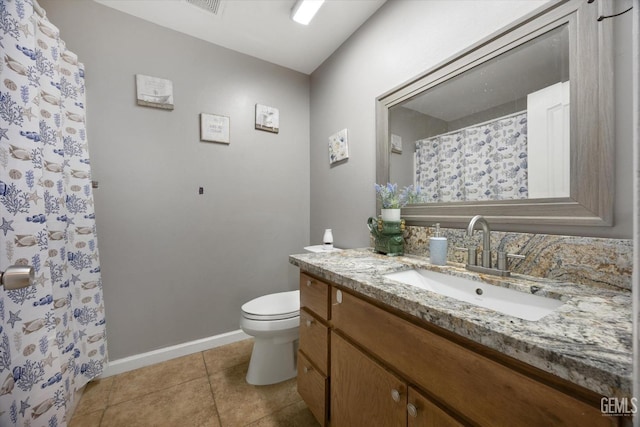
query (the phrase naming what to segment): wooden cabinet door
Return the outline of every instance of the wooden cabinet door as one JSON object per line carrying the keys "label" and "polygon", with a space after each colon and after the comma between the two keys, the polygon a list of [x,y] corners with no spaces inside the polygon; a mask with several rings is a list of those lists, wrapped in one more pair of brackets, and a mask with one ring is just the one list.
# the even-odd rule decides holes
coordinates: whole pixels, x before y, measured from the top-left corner
{"label": "wooden cabinet door", "polygon": [[335,333],[331,333],[331,374],[330,423],[332,427],[406,426],[407,420],[406,406],[407,402],[407,388],[404,382],[378,364],[352,345]]}
{"label": "wooden cabinet door", "polygon": [[407,408],[408,412],[408,427],[462,427],[463,425],[449,415],[413,388],[409,387]]}

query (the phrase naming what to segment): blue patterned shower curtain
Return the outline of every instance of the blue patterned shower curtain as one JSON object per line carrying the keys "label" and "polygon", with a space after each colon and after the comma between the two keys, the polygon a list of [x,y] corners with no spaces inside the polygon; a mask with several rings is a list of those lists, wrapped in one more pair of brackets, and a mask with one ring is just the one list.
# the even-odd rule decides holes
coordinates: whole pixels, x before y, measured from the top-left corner
{"label": "blue patterned shower curtain", "polygon": [[35,285],[24,289],[8,291],[0,289],[0,426],[66,426],[68,421],[67,411],[74,400],[76,391],[101,373],[106,362],[105,320],[85,122],[85,98],[84,71],[75,54],[67,50],[57,28],[50,23],[35,0],[0,0],[0,222],[0,269],[16,264],[29,264],[35,268]]}
{"label": "blue patterned shower curtain", "polygon": [[426,202],[476,201],[491,200],[520,199],[528,198],[527,127],[527,112],[524,111],[448,133],[416,141],[415,168],[415,185],[420,186]]}

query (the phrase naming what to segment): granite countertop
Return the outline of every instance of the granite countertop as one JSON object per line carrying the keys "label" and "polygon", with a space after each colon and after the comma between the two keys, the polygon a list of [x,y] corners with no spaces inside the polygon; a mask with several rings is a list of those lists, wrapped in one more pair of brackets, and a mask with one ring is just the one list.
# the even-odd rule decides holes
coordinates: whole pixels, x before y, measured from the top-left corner
{"label": "granite countertop", "polygon": [[[339,252],[290,255],[290,262],[305,271],[438,326],[607,397],[630,397],[632,393],[632,301],[630,291],[606,289],[516,274],[503,278],[468,272],[461,263],[449,263],[445,266],[430,265],[427,258],[410,256],[390,257],[374,253],[372,249],[351,249]],[[423,268],[483,281],[493,284],[560,299],[565,303],[554,312],[537,321],[527,321],[384,278],[384,274],[414,268]]]}

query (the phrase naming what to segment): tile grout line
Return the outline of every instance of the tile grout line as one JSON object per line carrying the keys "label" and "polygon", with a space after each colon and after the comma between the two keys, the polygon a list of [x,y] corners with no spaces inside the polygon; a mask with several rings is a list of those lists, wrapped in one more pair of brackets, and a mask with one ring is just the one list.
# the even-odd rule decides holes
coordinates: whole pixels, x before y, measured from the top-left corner
{"label": "tile grout line", "polygon": [[255,420],[243,425],[242,427],[249,427],[254,424],[259,422],[262,420],[272,416],[277,413],[282,411],[303,401],[304,400],[300,399],[281,408],[271,412],[256,420]]}
{"label": "tile grout line", "polygon": [[[86,394],[85,395],[84,391],[80,399],[77,403],[74,413],[71,418],[68,422],[69,425],[73,419],[77,416],[86,416],[90,414],[95,412],[102,411],[102,414],[99,421],[98,426],[102,426],[102,421],[107,408],[109,407],[109,402],[110,396],[114,386],[114,382],[112,379],[110,382],[111,384],[108,389],[106,401],[105,406],[102,408],[82,414],[79,414],[77,411],[80,406],[81,401],[85,398]],[[85,386],[85,392],[87,386],[94,380],[88,382]],[[101,379],[97,381],[102,381]]]}
{"label": "tile grout line", "polygon": [[[86,413],[84,416],[99,410],[102,411],[100,418],[98,422],[98,426],[104,426],[106,422],[106,411],[117,406],[143,398],[156,393],[161,392],[170,388],[183,385],[187,383],[201,379],[202,375],[160,389],[134,396],[134,397],[115,403],[113,401],[117,388],[116,382],[122,380],[124,374],[114,375],[108,387],[105,406],[100,409]],[[203,351],[199,352],[204,368],[202,372],[206,375],[215,409],[217,418],[220,426],[223,427],[223,423],[214,391],[211,376],[219,372],[223,372],[229,370],[246,363],[247,362],[235,363],[231,366],[226,368],[212,371],[207,364],[205,353],[212,349]]]}
{"label": "tile grout line", "polygon": [[[108,407],[109,407],[111,402],[111,397],[114,389],[115,387],[116,379],[115,376],[111,382],[111,386],[109,387],[109,391],[107,395],[107,401],[104,410],[105,413]],[[102,422],[102,418],[104,417],[104,413],[103,412],[103,416],[101,419],[101,424]]]}
{"label": "tile grout line", "polygon": [[112,407],[119,406],[119,405],[138,400],[142,398],[147,397],[153,394],[163,392],[171,388],[177,387],[191,382],[196,381],[202,378],[202,376],[193,378],[165,387],[142,394],[137,395],[129,399],[125,400],[115,403],[107,405],[107,408]]}
{"label": "tile grout line", "polygon": [[[148,392],[142,394],[136,395],[131,398],[121,401],[114,403],[111,402],[111,396],[115,387],[116,378],[121,375],[127,374],[126,373],[115,375],[109,394],[107,404],[107,408],[112,406],[116,406],[124,403],[136,400],[140,398],[148,396],[152,394],[166,390],[170,388],[182,385],[192,381],[199,380],[203,376],[198,376],[193,378],[187,379],[178,383],[167,386]],[[208,378],[206,363],[203,357],[203,362],[205,369],[205,374]],[[163,362],[158,363],[160,364],[167,363],[167,361]]]}
{"label": "tile grout line", "polygon": [[205,368],[207,379],[209,386],[217,417],[219,426],[224,427],[223,426],[219,410],[218,409],[218,405],[215,399],[215,396],[212,384],[211,383],[211,374],[209,373],[209,369],[207,365],[206,360],[204,356],[204,350],[201,354]]}
{"label": "tile grout line", "polygon": [[102,414],[100,418],[100,420],[98,424],[99,427],[102,426],[105,416],[108,406],[109,408],[109,403],[111,395],[112,392],[114,388],[115,380],[111,380],[107,395],[106,403],[103,409],[102,410]]}
{"label": "tile grout line", "polygon": [[98,426],[101,427],[103,423],[103,422],[108,406],[107,406],[103,409]]}

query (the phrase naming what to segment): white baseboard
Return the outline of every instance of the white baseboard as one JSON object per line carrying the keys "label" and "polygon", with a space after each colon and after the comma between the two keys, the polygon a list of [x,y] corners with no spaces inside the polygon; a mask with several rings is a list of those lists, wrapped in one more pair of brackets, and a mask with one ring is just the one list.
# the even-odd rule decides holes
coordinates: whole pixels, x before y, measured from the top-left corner
{"label": "white baseboard", "polygon": [[107,367],[99,378],[104,378],[147,366],[202,351],[250,338],[252,338],[241,330],[237,330],[226,333],[156,350],[108,362]]}

